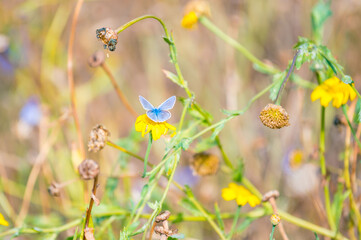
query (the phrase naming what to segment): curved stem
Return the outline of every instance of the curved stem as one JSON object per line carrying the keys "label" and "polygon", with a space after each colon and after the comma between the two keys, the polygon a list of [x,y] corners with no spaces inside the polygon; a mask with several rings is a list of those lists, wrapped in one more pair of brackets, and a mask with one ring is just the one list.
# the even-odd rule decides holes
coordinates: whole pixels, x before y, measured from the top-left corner
{"label": "curved stem", "polygon": [[277,96],[275,100],[276,105],[279,105],[280,103],[280,96],[283,91],[284,88],[290,76],[293,71],[295,63],[296,60],[300,52],[299,50],[298,50],[295,55],[292,61],[292,63],[289,69],[285,78],[282,83],[282,84],[279,89]]}
{"label": "curved stem", "polygon": [[[144,162],[144,158],[134,153],[129,151],[126,149],[122,147],[117,145],[109,140],[106,143],[106,144],[123,152],[140,160]],[[153,167],[153,164],[150,163],[146,163],[151,167]]]}
{"label": "curved stem", "polygon": [[269,73],[270,74],[274,74],[279,72],[280,71],[272,66],[266,64],[257,58],[242,45],[238,42],[229,36],[220,29],[213,24],[209,19],[203,16],[199,18],[199,22],[201,23],[212,32],[223,40],[227,43],[235,48],[240,52],[249,60],[253,63],[255,64],[265,72]]}
{"label": "curved stem", "polygon": [[135,117],[139,116],[138,115],[137,113],[132,106],[131,106],[121,90],[114,77],[106,63],[104,62],[101,66],[111,81],[112,84],[118,96],[124,105],[131,114]]}

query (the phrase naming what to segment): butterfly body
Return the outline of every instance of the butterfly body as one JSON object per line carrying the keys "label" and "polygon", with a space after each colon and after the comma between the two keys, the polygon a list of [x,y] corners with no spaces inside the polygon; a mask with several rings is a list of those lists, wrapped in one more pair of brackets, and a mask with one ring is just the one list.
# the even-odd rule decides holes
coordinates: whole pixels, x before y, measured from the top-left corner
{"label": "butterfly body", "polygon": [[156,108],[148,101],[144,98],[145,97],[140,96],[139,97],[140,102],[145,110],[147,110],[146,114],[152,121],[157,122],[163,122],[167,120],[171,117],[171,113],[167,110],[173,109],[176,99],[175,95],[169,98]]}

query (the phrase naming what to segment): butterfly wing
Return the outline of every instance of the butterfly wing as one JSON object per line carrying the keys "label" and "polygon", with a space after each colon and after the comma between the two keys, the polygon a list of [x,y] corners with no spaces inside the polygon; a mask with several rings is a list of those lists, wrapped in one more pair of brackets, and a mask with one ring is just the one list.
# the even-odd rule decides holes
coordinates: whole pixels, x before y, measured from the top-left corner
{"label": "butterfly wing", "polygon": [[163,122],[169,119],[170,119],[171,115],[172,114],[168,111],[164,110],[160,110],[157,115],[158,121],[159,122]]}
{"label": "butterfly wing", "polygon": [[159,105],[158,109],[161,110],[169,110],[173,108],[175,104],[176,98],[177,97],[173,96],[171,97],[166,100],[160,105]]}
{"label": "butterfly wing", "polygon": [[145,110],[149,111],[154,109],[154,106],[148,101],[143,97],[141,96],[139,96],[139,100],[142,106]]}
{"label": "butterfly wing", "polygon": [[158,113],[157,109],[152,109],[154,110],[150,110],[146,112],[146,113],[149,119],[150,118],[152,121],[157,122],[158,122]]}

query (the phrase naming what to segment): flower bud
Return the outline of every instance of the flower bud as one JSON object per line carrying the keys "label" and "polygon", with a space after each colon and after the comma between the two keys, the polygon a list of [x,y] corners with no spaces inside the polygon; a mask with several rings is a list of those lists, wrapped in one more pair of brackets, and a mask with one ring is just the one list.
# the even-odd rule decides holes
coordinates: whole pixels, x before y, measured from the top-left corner
{"label": "flower bud", "polygon": [[273,214],[270,218],[271,223],[275,226],[279,224],[281,219],[281,217],[277,214]]}
{"label": "flower bud", "polygon": [[82,161],[82,162],[78,167],[79,175],[80,173],[81,178],[85,180],[89,180],[93,179],[98,175],[100,171],[98,163],[93,160],[89,159],[86,159]]}
{"label": "flower bud", "polygon": [[260,119],[264,125],[272,129],[279,129],[286,126],[289,126],[289,116],[285,109],[278,105],[272,104],[268,104],[261,112],[259,116]]}
{"label": "flower bud", "polygon": [[204,176],[217,174],[216,173],[219,167],[219,159],[216,155],[207,153],[206,152],[202,152],[194,155],[191,161],[191,166],[194,175]]}
{"label": "flower bud", "polygon": [[97,152],[104,148],[108,138],[109,135],[110,137],[110,132],[103,126],[99,124],[98,125],[94,127],[91,131],[89,136],[88,147],[88,151]]}

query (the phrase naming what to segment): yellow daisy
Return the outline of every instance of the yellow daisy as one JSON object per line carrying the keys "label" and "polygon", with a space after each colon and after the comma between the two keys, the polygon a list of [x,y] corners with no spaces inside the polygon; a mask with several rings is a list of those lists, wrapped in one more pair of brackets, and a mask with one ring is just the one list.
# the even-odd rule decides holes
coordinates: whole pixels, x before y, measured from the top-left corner
{"label": "yellow daisy", "polygon": [[209,5],[207,1],[199,0],[194,0],[192,1],[188,2],[185,8],[183,18],[181,22],[182,27],[189,29],[193,29],[196,25],[200,16],[210,16],[210,9]]}
{"label": "yellow daisy", "polygon": [[236,200],[237,204],[241,206],[243,206],[247,204],[248,203],[251,207],[255,207],[256,205],[260,204],[260,199],[256,196],[252,194],[249,190],[242,186],[238,185],[234,183],[230,183],[228,187],[229,188],[226,188],[222,189],[222,198],[227,201]]}
{"label": "yellow daisy", "polygon": [[332,101],[333,101],[332,105],[338,109],[341,105],[346,104],[349,99],[352,101],[356,97],[356,93],[352,88],[350,85],[344,83],[339,79],[335,76],[326,80],[321,84],[314,89],[311,95],[311,100],[314,101],[320,98],[320,102],[322,106],[327,107],[331,100]]}
{"label": "yellow daisy", "polygon": [[171,130],[175,132],[170,136],[174,137],[176,128],[168,123],[166,122],[155,122],[150,119],[149,118],[146,114],[144,114],[139,116],[136,120],[135,125],[135,130],[142,133],[142,138],[146,134],[150,132],[151,132],[153,140],[157,140],[163,135],[167,134],[168,130]]}

